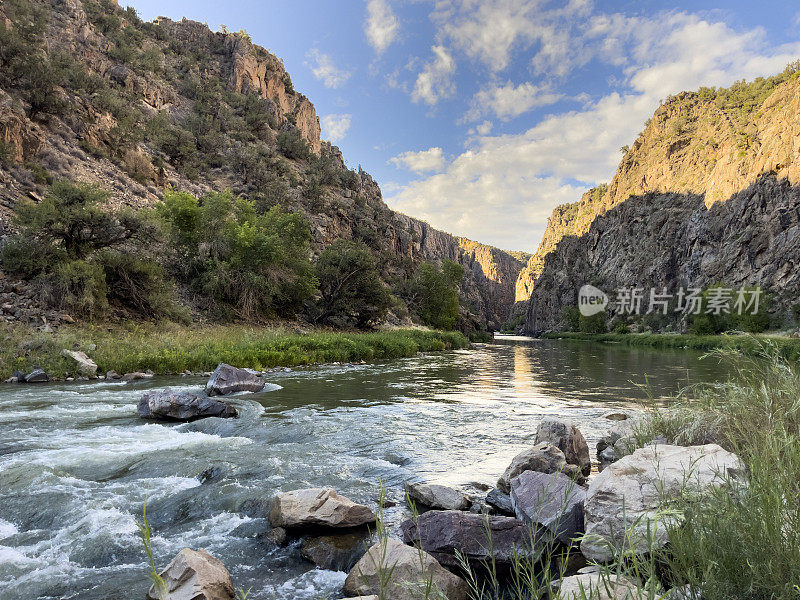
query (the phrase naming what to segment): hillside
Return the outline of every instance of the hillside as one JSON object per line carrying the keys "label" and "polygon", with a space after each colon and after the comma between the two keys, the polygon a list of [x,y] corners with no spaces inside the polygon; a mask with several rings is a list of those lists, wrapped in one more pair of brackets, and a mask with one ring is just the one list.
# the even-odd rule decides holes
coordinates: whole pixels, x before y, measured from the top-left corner
{"label": "hillside", "polygon": [[722,283],[733,286],[760,284],[774,295],[773,312],[786,313],[797,300],[798,282],[791,274],[799,253],[795,241],[800,203],[797,187],[800,177],[798,136],[800,132],[800,81],[795,64],[780,75],[750,83],[740,82],[729,89],[703,89],[669,98],[656,112],[624,156],[610,184],[588,192],[580,202],[555,209],[539,249],[517,279],[517,301],[531,292],[524,329],[532,334],[561,327],[563,307],[575,306],[577,289],[585,282],[609,291],[625,287],[706,286]]}
{"label": "hillside", "polygon": [[[482,328],[499,326],[513,304],[513,286],[522,264],[507,253],[435,230],[423,222],[391,211],[384,203],[377,183],[362,169],[350,170],[337,147],[321,139],[319,121],[311,101],[295,89],[279,58],[252,42],[245,32],[212,32],[205,24],[161,18],[152,23],[141,21],[132,9],[123,10],[112,0],[11,0],[0,5],[0,192],[0,236],[6,236],[19,198],[41,199],[51,181],[63,179],[97,184],[112,193],[109,202],[116,207],[150,207],[169,189],[185,191],[199,197],[210,191],[228,190],[253,201],[260,211],[276,206],[300,213],[311,225],[314,253],[338,239],[365,241],[379,262],[383,278],[390,285],[407,277],[421,260],[437,261],[447,257],[466,267],[461,286],[463,322]],[[13,282],[0,292],[12,294]]]}

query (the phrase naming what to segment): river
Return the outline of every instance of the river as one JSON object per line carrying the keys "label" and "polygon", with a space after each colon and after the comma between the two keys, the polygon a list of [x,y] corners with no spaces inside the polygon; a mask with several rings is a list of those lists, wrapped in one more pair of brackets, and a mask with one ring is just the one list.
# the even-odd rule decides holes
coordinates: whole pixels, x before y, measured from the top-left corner
{"label": "river", "polygon": [[571,342],[505,338],[470,349],[365,365],[325,365],[274,373],[265,392],[231,397],[241,414],[238,419],[208,419],[186,424],[152,424],[136,417],[136,405],[144,389],[168,386],[198,393],[206,381],[193,377],[164,377],[128,384],[103,381],[0,386],[0,599],[9,600],[72,598],[83,600],[143,599],[148,587],[146,559],[135,524],[146,498],[157,564],[164,565],[183,547],[206,548],[228,566],[237,587],[252,588],[250,600],[336,597],[346,574],[316,569],[300,557],[296,543],[279,549],[266,539],[268,505],[275,492],[328,485],[354,500],[374,505],[380,479],[397,505],[387,511],[387,521],[397,524],[405,515],[401,485],[410,478],[467,486],[493,483],[513,456],[532,442],[539,420],[546,415],[575,419],[589,443],[593,457],[596,440],[612,424],[601,416],[611,409],[636,410],[642,400],[670,395],[683,385],[726,377],[724,366],[690,351],[665,351]]}

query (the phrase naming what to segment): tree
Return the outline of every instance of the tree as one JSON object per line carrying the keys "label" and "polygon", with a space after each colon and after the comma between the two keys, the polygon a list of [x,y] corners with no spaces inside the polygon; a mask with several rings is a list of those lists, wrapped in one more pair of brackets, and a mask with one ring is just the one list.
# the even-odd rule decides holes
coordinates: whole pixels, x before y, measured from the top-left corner
{"label": "tree", "polygon": [[322,251],[316,265],[316,276],[320,286],[320,297],[316,307],[315,321],[343,325],[353,324],[362,328],[379,322],[386,314],[391,302],[389,291],[380,279],[380,273],[373,255],[364,243],[345,240],[338,240]]}
{"label": "tree", "polygon": [[414,311],[423,323],[435,328],[449,330],[454,328],[458,315],[459,300],[457,291],[464,274],[464,268],[453,261],[443,260],[440,266],[427,262],[420,264],[410,282],[405,295],[410,309]]}

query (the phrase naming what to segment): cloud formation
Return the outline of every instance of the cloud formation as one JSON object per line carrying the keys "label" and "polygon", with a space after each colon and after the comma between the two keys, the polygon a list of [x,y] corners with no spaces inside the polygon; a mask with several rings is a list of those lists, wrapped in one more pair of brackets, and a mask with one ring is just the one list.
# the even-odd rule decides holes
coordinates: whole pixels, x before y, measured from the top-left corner
{"label": "cloud formation", "polygon": [[344,138],[351,125],[352,115],[348,114],[329,114],[324,116],[320,120],[323,137],[334,143],[339,141]]}
{"label": "cloud formation", "polygon": [[435,105],[440,99],[451,97],[455,92],[456,87],[453,78],[456,68],[456,63],[451,53],[443,45],[436,45],[431,48],[434,57],[427,63],[417,77],[411,96],[414,102],[423,102],[431,106]]}
{"label": "cloud formation", "polygon": [[554,104],[565,97],[563,93],[554,92],[548,84],[538,85],[528,82],[515,85],[510,80],[504,84],[492,84],[476,93],[473,98],[471,107],[465,116],[465,120],[475,121],[491,113],[504,120],[516,117],[538,107]]}
{"label": "cloud formation", "polygon": [[388,161],[399,168],[406,168],[416,173],[433,172],[441,170],[445,163],[442,147],[432,147],[427,150],[417,151],[409,151],[399,154]]}
{"label": "cloud formation", "polygon": [[306,55],[307,60],[305,63],[311,70],[315,78],[323,83],[327,87],[333,89],[341,87],[350,77],[352,73],[348,71],[337,68],[334,64],[332,58],[328,55],[321,52],[315,48],[308,51]]}
{"label": "cloud formation", "polygon": [[385,0],[368,0],[367,5],[367,17],[364,26],[364,30],[368,41],[379,55],[383,53],[398,37],[400,29],[399,21],[393,12],[389,3]]}

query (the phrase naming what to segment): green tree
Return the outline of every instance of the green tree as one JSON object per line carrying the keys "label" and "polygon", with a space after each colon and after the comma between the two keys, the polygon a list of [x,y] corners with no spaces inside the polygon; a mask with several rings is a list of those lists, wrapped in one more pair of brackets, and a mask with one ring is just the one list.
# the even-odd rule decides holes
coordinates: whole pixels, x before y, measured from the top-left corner
{"label": "green tree", "polygon": [[457,291],[464,274],[464,267],[452,261],[443,260],[441,266],[427,262],[423,263],[418,267],[407,288],[405,295],[409,306],[416,314],[424,324],[439,329],[450,330],[454,328],[458,317],[459,300]]}
{"label": "green tree", "polygon": [[355,325],[362,328],[379,322],[386,314],[391,302],[391,296],[386,286],[382,283],[376,261],[369,249],[364,243],[345,240],[338,240],[322,251],[316,265],[316,274],[320,287],[320,297],[316,307],[315,321],[339,325]]}
{"label": "green tree", "polygon": [[187,193],[168,192],[157,210],[167,224],[176,252],[180,255],[175,267],[176,273],[191,284],[226,313],[231,309],[240,317],[248,319],[295,316],[305,301],[315,293],[316,284],[310,259],[310,226],[299,214],[286,212],[276,206],[259,215],[253,203],[229,192],[208,194],[199,200]]}

